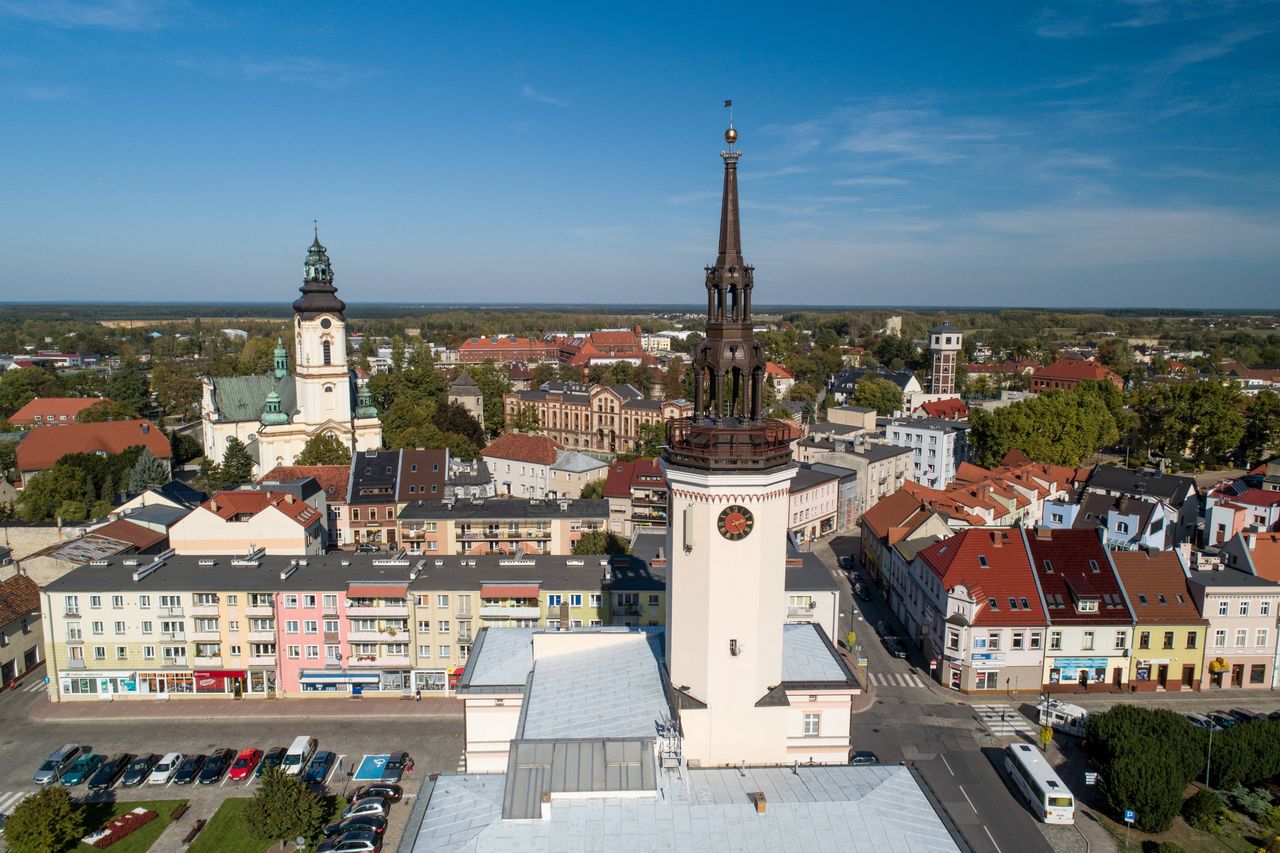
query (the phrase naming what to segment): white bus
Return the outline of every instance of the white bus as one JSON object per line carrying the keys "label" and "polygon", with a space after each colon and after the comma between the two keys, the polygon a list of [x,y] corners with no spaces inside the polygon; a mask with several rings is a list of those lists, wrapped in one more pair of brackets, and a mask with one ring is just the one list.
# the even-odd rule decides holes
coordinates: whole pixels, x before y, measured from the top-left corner
{"label": "white bus", "polygon": [[1048,726],[1058,731],[1078,737],[1084,737],[1088,714],[1085,709],[1056,699],[1052,699],[1039,705],[1039,721],[1042,726]]}
{"label": "white bus", "polygon": [[1072,824],[1074,820],[1074,797],[1038,749],[1029,744],[1016,743],[1006,747],[1005,757],[1006,768],[1014,784],[1025,796],[1039,819],[1043,822],[1057,824]]}

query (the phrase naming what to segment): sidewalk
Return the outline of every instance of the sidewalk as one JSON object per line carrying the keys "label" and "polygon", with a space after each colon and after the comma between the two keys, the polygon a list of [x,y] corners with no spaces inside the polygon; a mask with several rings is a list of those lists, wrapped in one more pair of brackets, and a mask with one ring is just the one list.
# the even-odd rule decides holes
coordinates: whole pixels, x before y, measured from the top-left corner
{"label": "sidewalk", "polygon": [[419,719],[461,717],[464,703],[458,698],[425,697],[419,702],[393,697],[367,697],[348,697],[293,699],[206,699],[200,698],[161,700],[148,699],[101,701],[42,702],[32,708],[30,715],[36,722],[117,721],[203,719],[233,720],[346,718]]}

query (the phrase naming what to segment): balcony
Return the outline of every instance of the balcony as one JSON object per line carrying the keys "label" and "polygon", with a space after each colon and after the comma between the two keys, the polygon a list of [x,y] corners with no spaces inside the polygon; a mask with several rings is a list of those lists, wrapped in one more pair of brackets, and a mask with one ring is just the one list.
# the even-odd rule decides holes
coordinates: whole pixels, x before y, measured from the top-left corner
{"label": "balcony", "polygon": [[66,644],[71,645],[82,645],[84,642],[83,637],[70,637],[66,640]]}
{"label": "balcony", "polygon": [[220,633],[217,629],[209,631],[201,630],[194,630],[191,634],[191,639],[198,642],[203,641],[216,641],[220,640]]}
{"label": "balcony", "polygon": [[456,636],[456,642],[460,644],[471,644],[473,641],[473,636],[469,633],[463,634],[461,633]]}
{"label": "balcony", "polygon": [[67,661],[67,669],[86,669],[86,662],[81,658],[72,658]]}
{"label": "balcony", "polygon": [[167,668],[184,668],[188,666],[188,658],[185,657],[164,658],[164,666]]}
{"label": "balcony", "polygon": [[409,608],[407,603],[399,603],[393,605],[371,606],[365,606],[347,605],[346,615],[351,618],[400,618],[407,619],[409,615]]}
{"label": "balcony", "polygon": [[248,638],[250,642],[270,642],[274,641],[276,637],[274,629],[270,630],[250,630],[248,634]]}
{"label": "balcony", "polygon": [[197,656],[191,658],[193,667],[206,669],[215,668],[222,668],[222,656]]}
{"label": "balcony", "polygon": [[63,614],[64,618],[81,618],[81,615],[78,609],[68,609]]}
{"label": "balcony", "polygon": [[186,635],[184,631],[168,631],[166,632],[161,632],[162,639],[170,641],[185,641]]}
{"label": "balcony", "polygon": [[181,617],[185,615],[183,607],[179,606],[173,606],[169,607],[160,607],[157,612],[160,617]]}
{"label": "balcony", "polygon": [[269,655],[251,655],[249,658],[249,666],[274,666],[278,657],[274,654]]}
{"label": "balcony", "polygon": [[388,631],[360,631],[352,630],[347,633],[347,640],[351,642],[405,642],[407,637],[407,629],[397,629],[394,634]]}
{"label": "balcony", "polygon": [[789,606],[787,613],[788,619],[801,619],[812,620],[815,613],[815,608],[807,606]]}
{"label": "balcony", "polygon": [[194,604],[190,607],[190,615],[197,617],[216,617],[220,615],[219,604],[215,602],[213,603]]}
{"label": "balcony", "polygon": [[247,617],[258,617],[262,618],[267,617],[271,617],[275,614],[273,605],[269,604],[264,605],[260,604],[251,604],[245,608],[245,613]]}
{"label": "balcony", "polygon": [[340,642],[340,634],[337,632],[323,632],[323,642],[327,644],[336,644]]}
{"label": "balcony", "polygon": [[541,614],[541,608],[537,605],[521,606],[495,605],[493,606],[481,606],[479,613],[481,619],[538,619]]}
{"label": "balcony", "polygon": [[366,655],[352,655],[348,661],[348,666],[354,668],[408,668],[412,661],[408,655],[394,656],[378,655],[374,656]]}
{"label": "balcony", "polygon": [[327,617],[332,616],[338,616],[338,609],[336,605],[334,606],[324,606],[323,611],[323,615]]}
{"label": "balcony", "polygon": [[473,615],[471,609],[469,608],[465,610],[458,610],[455,615],[458,620],[468,621],[472,619]]}

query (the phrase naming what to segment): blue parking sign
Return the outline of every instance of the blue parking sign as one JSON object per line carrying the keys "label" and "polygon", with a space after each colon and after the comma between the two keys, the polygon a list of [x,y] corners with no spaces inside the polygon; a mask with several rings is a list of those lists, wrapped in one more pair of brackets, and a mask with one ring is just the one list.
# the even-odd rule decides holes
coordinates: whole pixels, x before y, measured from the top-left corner
{"label": "blue parking sign", "polygon": [[1135,820],[1135,814],[1134,810],[1126,809],[1124,813],[1124,821],[1127,823],[1133,823]]}

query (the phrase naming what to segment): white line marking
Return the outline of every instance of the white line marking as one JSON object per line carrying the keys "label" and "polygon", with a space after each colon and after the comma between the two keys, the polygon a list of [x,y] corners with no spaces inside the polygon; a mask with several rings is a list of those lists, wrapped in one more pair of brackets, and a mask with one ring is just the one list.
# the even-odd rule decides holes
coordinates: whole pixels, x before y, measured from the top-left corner
{"label": "white line marking", "polygon": [[996,843],[988,828],[984,825],[983,827],[997,853],[1002,853],[999,847]]}
{"label": "white line marking", "polygon": [[957,786],[976,815],[979,814],[978,813],[969,796],[965,791],[962,785]]}
{"label": "white line marking", "polygon": [[949,763],[944,755],[940,755],[941,758],[944,764],[952,776],[955,776],[954,770],[950,767]]}

